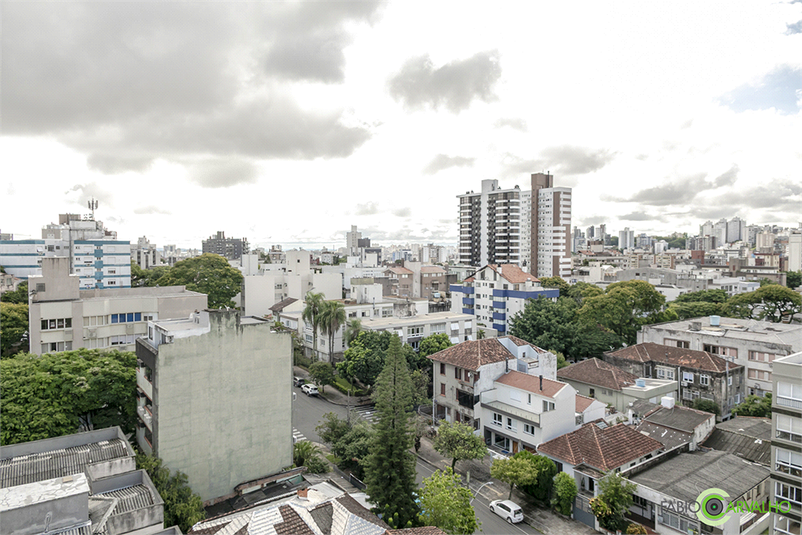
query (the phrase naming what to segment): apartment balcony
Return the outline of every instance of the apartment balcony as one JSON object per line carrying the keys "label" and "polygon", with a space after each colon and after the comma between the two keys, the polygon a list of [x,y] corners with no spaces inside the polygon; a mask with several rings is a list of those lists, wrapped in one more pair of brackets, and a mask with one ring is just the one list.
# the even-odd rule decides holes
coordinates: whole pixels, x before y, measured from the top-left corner
{"label": "apartment balcony", "polygon": [[778,396],[775,402],[777,406],[781,406],[796,409],[802,409],[802,400],[795,399],[791,398],[787,398]]}
{"label": "apartment balcony", "polygon": [[137,385],[145,394],[150,400],[153,400],[153,386],[149,379],[147,378],[146,373],[146,368],[142,367],[138,367],[136,370],[136,381]]}
{"label": "apartment balcony", "polygon": [[500,301],[493,301],[492,304],[493,308],[497,308],[499,309],[506,310],[506,302]]}
{"label": "apartment balcony", "polygon": [[506,313],[493,312],[492,316],[493,320],[506,321]]}
{"label": "apartment balcony", "polygon": [[473,298],[463,297],[462,304],[464,305],[468,305],[473,306],[475,303],[475,299]]}
{"label": "apartment balcony", "polygon": [[139,406],[137,409],[137,413],[142,421],[144,422],[148,429],[152,432],[153,430],[152,419],[153,421],[153,415],[150,409],[146,406]]}

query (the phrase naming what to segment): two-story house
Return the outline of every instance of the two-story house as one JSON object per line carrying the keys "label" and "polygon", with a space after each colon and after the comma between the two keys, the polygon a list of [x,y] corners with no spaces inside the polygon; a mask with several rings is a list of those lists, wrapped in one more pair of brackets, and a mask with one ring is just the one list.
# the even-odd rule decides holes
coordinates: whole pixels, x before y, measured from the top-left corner
{"label": "two-story house", "polygon": [[452,310],[460,310],[464,313],[476,315],[478,325],[494,329],[502,335],[509,330],[510,320],[523,309],[529,299],[547,298],[556,299],[559,295],[559,290],[551,288],[543,288],[537,278],[514,264],[505,264],[501,265],[487,264],[461,283],[450,286],[452,305]]}
{"label": "two-story house", "polygon": [[494,382],[506,372],[512,370],[552,380],[556,379],[556,356],[511,335],[499,338],[475,340],[463,342],[429,356],[433,363],[433,410],[436,420],[467,423],[473,425],[476,430],[481,430],[480,413],[477,406],[480,402],[480,393],[495,389]]}
{"label": "two-story house", "polygon": [[740,365],[712,353],[651,343],[642,343],[604,354],[604,360],[631,373],[653,378],[679,381],[679,394],[678,399],[684,406],[691,406],[696,399],[707,399],[715,402],[720,410],[719,421],[731,418],[731,409],[743,400],[746,385],[745,368]]}

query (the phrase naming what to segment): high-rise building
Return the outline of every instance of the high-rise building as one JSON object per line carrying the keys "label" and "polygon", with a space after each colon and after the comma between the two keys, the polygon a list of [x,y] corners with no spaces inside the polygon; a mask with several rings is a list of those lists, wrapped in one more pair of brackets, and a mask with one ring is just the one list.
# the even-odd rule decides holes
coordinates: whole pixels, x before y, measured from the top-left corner
{"label": "high-rise building", "polygon": [[772,426],[773,430],[771,442],[772,455],[770,492],[772,505],[777,505],[779,509],[772,509],[771,534],[799,534],[802,522],[802,454],[799,447],[802,442],[802,378],[802,352],[774,359],[773,366]]}
{"label": "high-rise building", "polygon": [[481,191],[477,193],[470,192],[457,196],[460,200],[460,228],[459,255],[460,263],[480,267],[490,264],[520,264],[522,260],[521,253],[521,199],[522,193],[519,187],[503,190],[498,185],[498,180],[483,180]]}
{"label": "high-rise building", "polygon": [[246,238],[239,239],[233,238],[226,238],[224,232],[218,231],[216,235],[202,241],[202,252],[216,254],[224,257],[230,260],[238,260],[245,254],[249,252],[249,246]]}
{"label": "high-rise building", "polygon": [[747,226],[745,221],[736,216],[727,222],[727,243],[733,243],[737,241],[745,241],[748,239]]}
{"label": "high-rise building", "polygon": [[362,236],[361,232],[357,232],[357,228],[356,224],[351,226],[351,231],[346,234],[346,241],[347,255],[352,256],[359,256],[359,242]]}
{"label": "high-rise building", "polygon": [[565,278],[569,277],[571,272],[571,254],[570,250],[571,236],[572,189],[564,187],[554,187],[553,174],[535,173],[531,176],[532,198],[532,212],[530,224],[531,232],[531,249],[529,267],[529,272],[538,277],[546,277],[559,276]]}
{"label": "high-rise building", "polygon": [[633,249],[635,244],[634,231],[629,229],[629,227],[625,227],[625,229],[619,232],[619,242],[618,247],[620,250]]}

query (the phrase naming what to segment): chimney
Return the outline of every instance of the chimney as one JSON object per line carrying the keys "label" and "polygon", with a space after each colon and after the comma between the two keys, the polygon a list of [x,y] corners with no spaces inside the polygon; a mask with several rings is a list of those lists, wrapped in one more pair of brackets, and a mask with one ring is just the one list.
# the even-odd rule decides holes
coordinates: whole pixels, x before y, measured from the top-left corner
{"label": "chimney", "polygon": [[304,488],[306,489],[298,489],[297,493],[298,497],[299,498],[303,500],[308,500],[308,489]]}
{"label": "chimney", "polygon": [[669,409],[673,409],[675,404],[675,401],[673,397],[667,396],[665,396],[661,398],[661,405],[666,408]]}
{"label": "chimney", "polygon": [[543,378],[542,374],[540,375],[539,376],[540,389],[542,392],[543,388]]}

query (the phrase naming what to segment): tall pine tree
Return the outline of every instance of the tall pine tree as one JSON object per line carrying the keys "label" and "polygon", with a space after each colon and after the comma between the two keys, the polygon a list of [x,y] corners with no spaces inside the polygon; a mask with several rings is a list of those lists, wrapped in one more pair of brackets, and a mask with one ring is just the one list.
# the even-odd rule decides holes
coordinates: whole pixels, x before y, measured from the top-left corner
{"label": "tall pine tree", "polygon": [[417,524],[418,520],[418,508],[414,497],[416,472],[415,459],[410,450],[414,442],[413,409],[413,385],[405,356],[402,352],[401,340],[394,334],[386,353],[384,368],[377,378],[374,397],[377,419],[374,425],[376,433],[372,449],[365,466],[367,494],[375,505],[374,511],[382,514],[383,519],[395,529]]}

